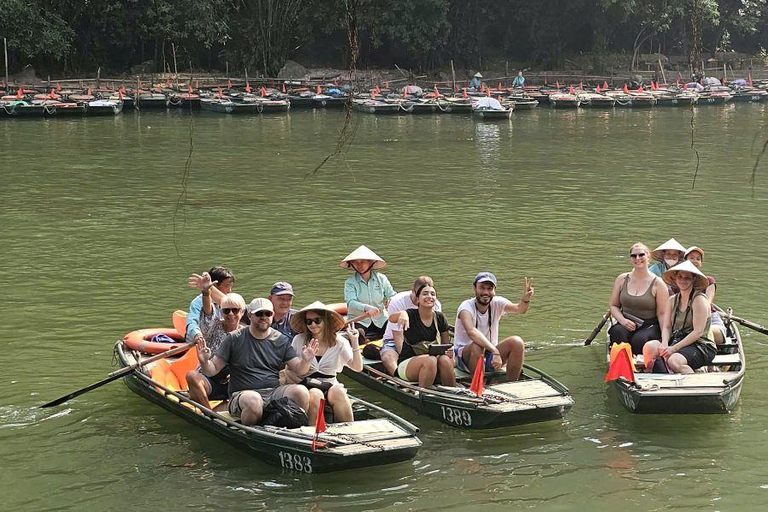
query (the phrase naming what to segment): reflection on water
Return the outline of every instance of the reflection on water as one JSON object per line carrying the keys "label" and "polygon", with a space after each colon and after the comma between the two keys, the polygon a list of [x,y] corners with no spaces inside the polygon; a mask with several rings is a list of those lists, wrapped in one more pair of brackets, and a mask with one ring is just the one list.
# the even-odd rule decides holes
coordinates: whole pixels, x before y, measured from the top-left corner
{"label": "reflection on water", "polygon": [[[768,215],[763,162],[754,192],[748,180],[765,135],[765,105],[694,108],[695,144],[702,158],[695,186],[692,190],[691,109],[537,110],[514,113],[511,121],[483,122],[468,116],[351,116],[352,146],[316,174],[310,173],[335,147],[344,112],[291,110],[290,114],[240,117],[178,111],[130,113],[112,118],[0,121],[0,230],[6,307],[0,313],[0,356],[6,391],[0,409],[0,449],[8,510],[65,507],[92,510],[153,506],[173,488],[177,507],[295,509],[465,509],[470,507],[571,509],[597,504],[601,507],[751,509],[764,501],[768,480],[760,462],[768,453],[764,435],[768,338],[744,331],[749,367],[740,405],[731,416],[685,417],[630,416],[603,383],[604,346],[581,344],[605,311],[613,276],[630,268],[626,249],[639,239],[653,246],[671,237],[707,250],[706,271],[718,279],[718,302],[759,323],[767,324],[764,220]],[[251,458],[135,396],[117,382],[94,391],[51,413],[34,408],[40,403],[103,378],[110,370],[112,342],[134,328],[170,324],[170,311],[185,307],[193,295],[184,285],[185,276],[220,262],[235,269],[238,291],[248,298],[265,294],[274,281],[290,279],[297,291],[296,305],[341,300],[345,275],[337,261],[364,242],[388,260],[387,275],[398,290],[407,289],[418,274],[432,274],[448,317],[472,294],[471,279],[481,269],[493,270],[500,279],[498,294],[518,300],[524,276],[533,276],[536,294],[528,315],[503,319],[502,332],[521,334],[529,348],[527,360],[570,386],[577,402],[564,421],[482,433],[452,429],[350,383],[351,390],[419,424],[424,447],[413,462],[372,470],[309,477],[284,473]],[[193,147],[185,197],[181,196],[191,132]]]}

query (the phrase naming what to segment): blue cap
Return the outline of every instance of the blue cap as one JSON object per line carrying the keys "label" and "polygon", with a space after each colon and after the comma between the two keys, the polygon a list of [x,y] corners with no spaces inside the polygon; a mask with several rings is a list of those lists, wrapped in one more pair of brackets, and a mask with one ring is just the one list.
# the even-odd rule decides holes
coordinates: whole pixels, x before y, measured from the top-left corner
{"label": "blue cap", "polygon": [[486,271],[478,273],[474,280],[474,284],[477,284],[481,282],[491,282],[495,286],[497,286],[497,278],[493,273]]}
{"label": "blue cap", "polygon": [[282,295],[289,294],[295,296],[293,289],[291,284],[287,282],[278,282],[273,285],[269,295]]}

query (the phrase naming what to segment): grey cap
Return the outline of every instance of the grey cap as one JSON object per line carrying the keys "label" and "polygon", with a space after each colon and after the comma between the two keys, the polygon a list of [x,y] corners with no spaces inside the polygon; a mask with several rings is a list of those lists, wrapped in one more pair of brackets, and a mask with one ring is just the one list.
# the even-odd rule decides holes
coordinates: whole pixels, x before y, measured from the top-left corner
{"label": "grey cap", "polygon": [[270,295],[282,295],[289,294],[295,297],[295,293],[293,291],[292,285],[287,282],[276,282],[271,289]]}
{"label": "grey cap", "polygon": [[491,282],[494,286],[498,285],[496,276],[492,273],[487,271],[482,272],[478,273],[474,280],[474,284],[477,284],[481,282]]}

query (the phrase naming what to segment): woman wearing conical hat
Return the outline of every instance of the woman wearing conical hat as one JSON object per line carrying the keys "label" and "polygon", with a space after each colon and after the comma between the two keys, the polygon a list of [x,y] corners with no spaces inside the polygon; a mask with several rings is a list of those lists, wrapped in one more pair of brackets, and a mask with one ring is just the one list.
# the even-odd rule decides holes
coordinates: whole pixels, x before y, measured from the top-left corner
{"label": "woman wearing conical hat", "polygon": [[355,318],[367,313],[369,317],[355,324],[357,328],[363,330],[363,337],[369,339],[380,339],[383,335],[388,321],[386,308],[391,298],[395,295],[395,291],[386,276],[378,271],[386,266],[386,262],[365,245],[361,245],[340,262],[340,268],[353,270],[354,274],[347,278],[345,282],[344,294],[348,309],[348,317]]}
{"label": "woman wearing conical hat", "polygon": [[296,375],[286,368],[286,375],[289,381],[303,384],[309,389],[310,399],[307,413],[310,425],[315,423],[319,409],[320,399],[324,397],[332,408],[336,422],[349,422],[354,420],[352,407],[344,386],[337,379],[337,375],[346,366],[359,373],[363,367],[358,331],[351,325],[346,328],[346,337],[338,333],[345,325],[344,317],[321,302],[316,301],[294,314],[290,319],[291,328],[298,333],[292,340],[293,348],[301,353],[303,347],[315,340],[319,341],[315,360],[310,361],[310,370],[305,375]]}
{"label": "woman wearing conical hat", "polygon": [[677,285],[680,291],[669,298],[669,307],[662,324],[662,332],[661,341],[654,340],[647,343],[643,350],[646,371],[652,371],[656,357],[664,358],[667,368],[674,373],[690,374],[700,367],[710,364],[716,355],[716,345],[712,338],[711,329],[710,303],[705,292],[709,282],[704,274],[691,261],[685,261],[666,271],[663,276],[665,283]]}
{"label": "woman wearing conical hat", "polygon": [[[711,310],[711,319],[712,333],[716,344],[720,345],[724,343],[727,332],[726,327],[721,317],[714,307],[714,302],[717,284],[714,277],[707,275],[709,284],[705,291],[707,297],[712,305]],[[686,261],[690,261],[700,270],[702,270],[704,254],[704,250],[696,246],[692,246],[687,249],[684,256]]]}
{"label": "woman wearing conical hat", "polygon": [[[649,271],[661,278],[665,271],[683,261],[686,249],[675,238],[671,238],[651,252],[651,258],[656,261],[649,267]],[[678,290],[672,288],[675,292]]]}

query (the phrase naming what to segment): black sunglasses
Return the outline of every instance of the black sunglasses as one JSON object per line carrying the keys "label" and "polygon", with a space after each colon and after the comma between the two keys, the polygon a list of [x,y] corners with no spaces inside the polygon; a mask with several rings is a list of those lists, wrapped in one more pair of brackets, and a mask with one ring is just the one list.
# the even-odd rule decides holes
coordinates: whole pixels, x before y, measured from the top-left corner
{"label": "black sunglasses", "polygon": [[261,311],[260,311],[252,313],[254,316],[259,317],[269,317],[273,315],[273,312],[263,310]]}
{"label": "black sunglasses", "polygon": [[635,254],[630,254],[630,258],[634,259],[637,258],[645,257],[646,255],[646,253],[639,253]]}
{"label": "black sunglasses", "polygon": [[314,324],[319,325],[323,322],[322,318],[318,317],[316,318],[305,318],[305,324],[308,326]]}
{"label": "black sunglasses", "polygon": [[237,314],[241,311],[240,308],[222,308],[221,310],[223,315],[233,314]]}

